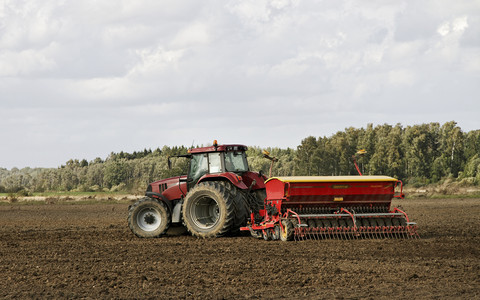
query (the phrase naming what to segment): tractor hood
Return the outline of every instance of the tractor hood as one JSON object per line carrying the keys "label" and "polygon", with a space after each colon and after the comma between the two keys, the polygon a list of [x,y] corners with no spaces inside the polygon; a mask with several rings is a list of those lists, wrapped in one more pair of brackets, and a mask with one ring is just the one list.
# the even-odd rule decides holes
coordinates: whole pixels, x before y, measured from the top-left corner
{"label": "tractor hood", "polygon": [[169,200],[178,199],[187,192],[186,184],[186,180],[187,176],[183,174],[182,176],[178,176],[160,180],[150,183],[147,189],[147,193],[153,193],[153,195],[157,195],[158,197],[162,196]]}

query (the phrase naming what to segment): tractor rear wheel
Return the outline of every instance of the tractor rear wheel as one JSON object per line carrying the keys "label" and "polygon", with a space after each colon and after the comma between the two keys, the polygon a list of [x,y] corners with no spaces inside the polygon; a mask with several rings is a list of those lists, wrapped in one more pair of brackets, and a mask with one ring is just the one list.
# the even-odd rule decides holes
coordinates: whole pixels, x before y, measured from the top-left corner
{"label": "tractor rear wheel", "polygon": [[194,236],[206,238],[223,236],[229,233],[238,231],[239,227],[245,224],[247,215],[245,209],[241,193],[229,183],[211,181],[200,183],[189,191],[183,203],[183,222],[189,232]]}
{"label": "tractor rear wheel", "polygon": [[143,238],[152,238],[159,237],[167,231],[171,223],[171,218],[169,210],[164,203],[152,198],[146,197],[139,200],[129,208],[128,221],[129,227],[136,236]]}

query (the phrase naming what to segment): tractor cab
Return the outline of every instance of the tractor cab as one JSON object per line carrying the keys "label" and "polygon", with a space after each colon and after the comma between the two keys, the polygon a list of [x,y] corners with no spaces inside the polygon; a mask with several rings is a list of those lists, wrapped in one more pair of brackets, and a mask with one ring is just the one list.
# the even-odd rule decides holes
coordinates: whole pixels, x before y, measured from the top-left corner
{"label": "tractor cab", "polygon": [[248,164],[245,152],[248,147],[241,145],[218,145],[215,141],[213,146],[207,147],[197,148],[189,150],[190,158],[189,168],[187,176],[187,186],[188,190],[197,184],[200,179],[205,176],[211,176],[226,175],[223,173],[235,173],[238,177],[249,171]]}

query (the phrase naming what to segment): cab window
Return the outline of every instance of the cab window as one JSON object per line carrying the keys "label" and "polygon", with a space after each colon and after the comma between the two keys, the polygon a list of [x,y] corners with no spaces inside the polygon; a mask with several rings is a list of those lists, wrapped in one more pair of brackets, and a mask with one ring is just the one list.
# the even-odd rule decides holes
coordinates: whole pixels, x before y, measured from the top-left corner
{"label": "cab window", "polygon": [[193,155],[191,160],[190,163],[190,168],[189,172],[188,177],[192,179],[192,181],[196,183],[200,178],[208,172],[207,158],[207,154],[196,154],[198,155]]}
{"label": "cab window", "polygon": [[248,171],[248,166],[246,158],[244,153],[240,152],[226,152],[225,155],[225,167],[227,172],[244,172]]}
{"label": "cab window", "polygon": [[209,153],[208,155],[209,161],[208,159],[209,167],[209,173],[218,173],[222,172],[221,157],[221,153],[217,153]]}

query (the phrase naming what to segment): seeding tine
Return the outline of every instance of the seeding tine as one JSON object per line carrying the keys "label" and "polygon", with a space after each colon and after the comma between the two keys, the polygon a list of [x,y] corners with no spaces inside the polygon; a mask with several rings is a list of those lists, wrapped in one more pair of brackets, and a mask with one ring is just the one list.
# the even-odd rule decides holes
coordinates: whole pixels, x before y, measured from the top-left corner
{"label": "seeding tine", "polygon": [[412,234],[414,238],[414,239],[418,239],[419,237],[416,231],[416,229],[414,229]]}

